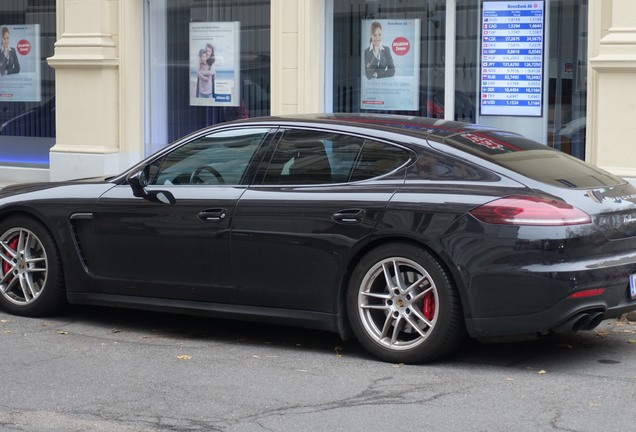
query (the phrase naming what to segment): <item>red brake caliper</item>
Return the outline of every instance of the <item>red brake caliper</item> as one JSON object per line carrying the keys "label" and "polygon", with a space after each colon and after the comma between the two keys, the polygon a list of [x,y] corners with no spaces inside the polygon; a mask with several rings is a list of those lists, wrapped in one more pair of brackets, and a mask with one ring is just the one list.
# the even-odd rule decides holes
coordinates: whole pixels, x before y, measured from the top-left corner
{"label": "red brake caliper", "polygon": [[423,314],[427,320],[432,321],[435,315],[435,301],[433,293],[431,291],[425,295],[423,303]]}
{"label": "red brake caliper", "polygon": [[[19,239],[18,236],[16,236],[8,242],[8,246],[13,250],[15,251],[17,248]],[[11,266],[9,262],[3,260],[2,265],[3,275],[5,275],[11,271]],[[9,280],[8,279],[7,284],[11,281]]]}

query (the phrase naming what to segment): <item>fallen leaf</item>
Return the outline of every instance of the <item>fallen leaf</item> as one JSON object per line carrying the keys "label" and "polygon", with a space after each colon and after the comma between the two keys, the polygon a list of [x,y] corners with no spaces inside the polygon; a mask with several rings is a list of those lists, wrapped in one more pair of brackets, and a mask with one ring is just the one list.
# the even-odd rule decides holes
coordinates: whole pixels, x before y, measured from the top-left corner
{"label": "fallen leaf", "polygon": [[118,330],[120,329],[113,328],[112,331],[112,333],[119,333],[124,331],[122,330]]}
{"label": "fallen leaf", "polygon": [[9,330],[7,330],[2,333],[8,334],[13,333]]}
{"label": "fallen leaf", "polygon": [[395,364],[391,367],[396,368],[400,368],[404,367],[404,363],[397,363],[399,364]]}
{"label": "fallen leaf", "polygon": [[632,344],[636,343],[636,340],[632,339],[631,339],[626,342]]}
{"label": "fallen leaf", "polygon": [[515,380],[511,377],[506,378],[507,381],[513,381]]}
{"label": "fallen leaf", "polygon": [[191,360],[192,358],[191,356],[187,355],[178,355],[177,358],[181,360]]}
{"label": "fallen leaf", "polygon": [[547,372],[545,370],[541,370],[537,372],[538,374],[543,375],[541,374],[546,374]]}
{"label": "fallen leaf", "polygon": [[629,322],[626,315],[623,315],[616,320],[615,323],[617,326],[621,326],[625,325]]}
{"label": "fallen leaf", "polygon": [[61,330],[57,332],[57,334],[64,335],[68,335],[68,332],[63,330]]}
{"label": "fallen leaf", "polygon": [[609,334],[609,332],[605,331],[597,331],[595,332],[598,337],[604,338],[608,336]]}
{"label": "fallen leaf", "polygon": [[11,321],[12,320],[3,319],[1,321],[0,319],[0,323],[10,323]]}

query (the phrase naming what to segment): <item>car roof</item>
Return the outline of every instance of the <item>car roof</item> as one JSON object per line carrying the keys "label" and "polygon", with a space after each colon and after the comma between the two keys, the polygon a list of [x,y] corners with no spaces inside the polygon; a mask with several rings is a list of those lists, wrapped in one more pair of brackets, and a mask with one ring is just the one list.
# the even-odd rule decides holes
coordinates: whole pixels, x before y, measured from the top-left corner
{"label": "car roof", "polygon": [[392,132],[407,133],[425,138],[436,138],[441,141],[453,135],[462,134],[479,131],[490,131],[495,132],[500,130],[492,127],[457,121],[413,116],[382,114],[356,113],[321,113],[317,114],[303,114],[274,116],[246,119],[231,123],[240,123],[247,122],[251,124],[257,123],[292,124],[340,125],[370,128]]}

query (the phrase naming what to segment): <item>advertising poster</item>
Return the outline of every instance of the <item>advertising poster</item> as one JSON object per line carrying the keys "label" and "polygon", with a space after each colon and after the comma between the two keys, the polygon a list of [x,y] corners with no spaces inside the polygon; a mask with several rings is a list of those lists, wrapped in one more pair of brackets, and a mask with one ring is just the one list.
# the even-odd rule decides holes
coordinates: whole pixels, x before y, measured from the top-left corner
{"label": "advertising poster", "polygon": [[376,110],[419,110],[419,104],[420,23],[419,19],[400,20],[396,19],[383,19],[379,20],[362,20],[361,96],[361,109]]}
{"label": "advertising poster", "polygon": [[240,22],[192,22],[190,28],[190,106],[240,106]]}
{"label": "advertising poster", "polygon": [[41,102],[40,50],[39,25],[33,24],[31,25],[0,25],[2,36],[2,43],[0,47],[0,101],[17,102]]}
{"label": "advertising poster", "polygon": [[481,62],[481,115],[530,116],[542,116],[542,111],[544,44],[544,2],[540,0],[533,1],[483,1]]}

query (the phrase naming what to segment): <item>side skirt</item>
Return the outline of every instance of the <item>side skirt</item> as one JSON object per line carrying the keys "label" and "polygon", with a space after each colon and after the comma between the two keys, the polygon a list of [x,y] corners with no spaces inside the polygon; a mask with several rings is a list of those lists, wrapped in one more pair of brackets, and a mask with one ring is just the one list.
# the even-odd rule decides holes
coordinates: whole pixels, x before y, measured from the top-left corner
{"label": "side skirt", "polygon": [[67,301],[72,304],[83,304],[155,311],[214,317],[219,318],[287,325],[311,329],[323,330],[343,334],[337,323],[341,322],[338,315],[311,311],[272,308],[227,304],[209,303],[169,299],[100,294],[88,294],[67,292]]}

